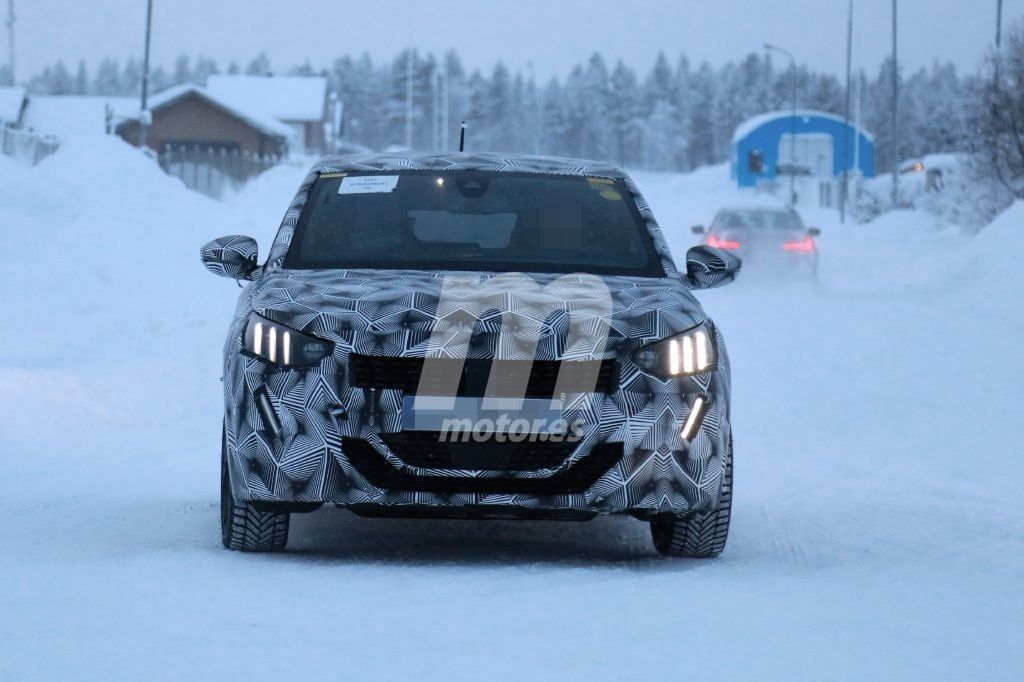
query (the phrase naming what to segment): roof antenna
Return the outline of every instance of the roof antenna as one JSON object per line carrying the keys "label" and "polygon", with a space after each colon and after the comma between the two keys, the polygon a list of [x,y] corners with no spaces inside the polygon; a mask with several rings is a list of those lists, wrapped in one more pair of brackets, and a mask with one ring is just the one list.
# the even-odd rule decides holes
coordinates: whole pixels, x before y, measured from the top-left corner
{"label": "roof antenna", "polygon": [[459,151],[462,152],[464,151],[465,140],[466,126],[466,122],[462,121],[460,130],[460,134]]}

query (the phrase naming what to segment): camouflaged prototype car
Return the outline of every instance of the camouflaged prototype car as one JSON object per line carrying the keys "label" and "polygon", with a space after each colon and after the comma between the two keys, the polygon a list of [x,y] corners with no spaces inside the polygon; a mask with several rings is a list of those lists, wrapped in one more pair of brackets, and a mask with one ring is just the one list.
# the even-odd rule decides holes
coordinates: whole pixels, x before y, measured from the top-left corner
{"label": "camouflaged prototype car", "polygon": [[225,236],[202,247],[202,262],[215,274],[250,282],[241,294],[224,349],[224,416],[221,494],[223,543],[227,548],[252,551],[284,549],[291,513],[314,511],[326,502],[364,515],[582,519],[623,512],[650,522],[655,548],[664,555],[715,556],[723,550],[728,532],[732,482],[729,362],[722,335],[690,292],[732,281],[740,266],[739,258],[704,244],[690,249],[680,272],[650,211],[631,179],[615,166],[571,159],[456,153],[422,155],[387,154],[324,158],[306,178],[287,212],[265,263],[258,266],[256,241],[248,237]]}

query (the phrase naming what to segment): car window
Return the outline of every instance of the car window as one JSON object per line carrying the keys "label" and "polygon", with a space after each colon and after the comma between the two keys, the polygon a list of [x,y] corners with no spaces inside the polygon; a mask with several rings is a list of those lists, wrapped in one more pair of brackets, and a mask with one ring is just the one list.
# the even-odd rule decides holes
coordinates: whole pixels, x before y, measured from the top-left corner
{"label": "car window", "polygon": [[714,220],[712,229],[717,231],[728,230],[799,230],[803,228],[799,215],[792,211],[766,210],[742,210],[740,211],[722,211]]}
{"label": "car window", "polygon": [[353,173],[320,179],[314,184],[285,259],[285,267],[300,269],[323,268],[358,268],[596,273],[659,277],[665,274],[649,231],[622,179],[518,173],[465,171],[409,171],[398,173]]}

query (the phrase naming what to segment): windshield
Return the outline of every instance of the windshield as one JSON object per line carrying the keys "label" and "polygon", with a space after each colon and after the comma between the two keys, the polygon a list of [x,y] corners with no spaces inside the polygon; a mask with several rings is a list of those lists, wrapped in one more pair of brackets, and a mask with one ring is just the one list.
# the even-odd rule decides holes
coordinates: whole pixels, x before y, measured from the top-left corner
{"label": "windshield", "polygon": [[651,237],[622,179],[498,172],[458,171],[408,171],[404,172],[353,173],[323,176],[315,183],[298,224],[284,266],[293,269],[350,268],[548,272],[582,272],[657,277],[665,276]]}
{"label": "windshield", "polygon": [[766,210],[743,210],[739,211],[724,211],[717,216],[712,226],[712,231],[733,230],[777,230],[798,231],[803,229],[800,217],[794,211]]}

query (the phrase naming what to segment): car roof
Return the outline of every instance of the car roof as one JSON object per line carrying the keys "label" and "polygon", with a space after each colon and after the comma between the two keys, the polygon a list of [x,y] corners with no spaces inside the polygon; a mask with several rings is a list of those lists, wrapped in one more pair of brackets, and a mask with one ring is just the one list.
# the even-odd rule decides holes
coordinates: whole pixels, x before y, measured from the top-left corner
{"label": "car roof", "polygon": [[506,153],[466,152],[427,153],[402,151],[393,153],[388,152],[323,157],[313,169],[323,173],[353,171],[452,170],[469,170],[499,172],[514,172],[622,178],[627,177],[624,171],[616,165],[607,162],[579,159]]}

